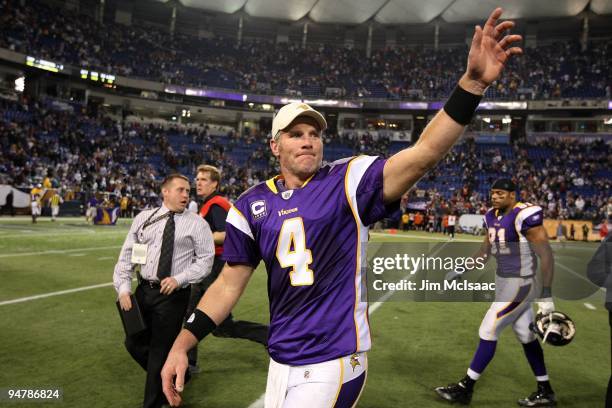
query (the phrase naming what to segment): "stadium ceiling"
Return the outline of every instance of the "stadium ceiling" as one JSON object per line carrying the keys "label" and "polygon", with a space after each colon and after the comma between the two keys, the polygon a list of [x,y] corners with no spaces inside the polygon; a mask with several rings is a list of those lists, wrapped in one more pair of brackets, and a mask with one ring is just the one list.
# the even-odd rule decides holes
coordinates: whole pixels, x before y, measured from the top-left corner
{"label": "stadium ceiling", "polygon": [[[381,24],[409,24],[428,23],[437,18],[453,23],[464,23],[482,21],[497,5],[502,5],[505,10],[504,17],[513,19],[530,18],[550,18],[575,16],[587,8],[597,14],[612,14],[612,0],[513,0],[507,1],[491,0],[321,0],[176,0],[186,7],[198,8],[207,11],[232,14],[240,10],[251,16],[291,21],[296,21],[306,18],[318,23],[361,24],[371,20]],[[155,0],[166,3],[170,0]]]}

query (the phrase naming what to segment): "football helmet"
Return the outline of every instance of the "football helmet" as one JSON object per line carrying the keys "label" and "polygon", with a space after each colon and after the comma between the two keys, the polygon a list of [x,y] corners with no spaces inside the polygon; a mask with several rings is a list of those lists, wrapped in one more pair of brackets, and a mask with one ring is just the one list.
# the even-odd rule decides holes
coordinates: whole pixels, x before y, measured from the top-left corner
{"label": "football helmet", "polygon": [[575,323],[573,321],[570,317],[563,313],[558,311],[553,311],[552,313],[546,314],[537,314],[533,323],[530,324],[530,329],[542,339],[546,343],[556,346],[563,346],[569,344],[574,338],[576,331]]}

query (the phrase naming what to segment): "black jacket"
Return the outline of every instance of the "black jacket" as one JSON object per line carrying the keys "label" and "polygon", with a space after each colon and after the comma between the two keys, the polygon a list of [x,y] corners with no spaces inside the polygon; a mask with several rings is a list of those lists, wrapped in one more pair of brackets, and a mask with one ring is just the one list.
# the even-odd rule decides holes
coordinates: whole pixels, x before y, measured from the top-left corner
{"label": "black jacket", "polygon": [[612,311],[612,232],[610,232],[604,240],[590,261],[587,268],[587,277],[596,285],[606,288],[606,308],[610,311]]}

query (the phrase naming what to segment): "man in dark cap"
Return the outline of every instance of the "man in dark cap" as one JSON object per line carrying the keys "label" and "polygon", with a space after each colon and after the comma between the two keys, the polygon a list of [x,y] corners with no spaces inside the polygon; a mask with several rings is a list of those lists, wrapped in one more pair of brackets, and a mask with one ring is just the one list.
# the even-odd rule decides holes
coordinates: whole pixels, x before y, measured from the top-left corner
{"label": "man in dark cap", "polygon": [[[527,203],[518,202],[516,196],[517,187],[511,179],[499,179],[492,184],[491,191],[492,208],[485,215],[487,234],[479,251],[473,258],[494,256],[497,260],[496,281],[496,298],[484,317],[479,330],[480,341],[465,377],[456,383],[434,389],[438,395],[449,402],[467,404],[471,402],[474,385],[494,356],[498,338],[504,328],[511,325],[524,350],[525,355],[536,378],[537,390],[527,397],[518,400],[518,405],[528,407],[556,405],[555,395],[550,384],[544,361],[543,350],[536,336],[529,328],[534,319],[532,304],[536,300],[539,314],[547,315],[555,311],[551,293],[554,261],[546,232],[543,226],[543,212],[541,207]],[[541,263],[542,281],[536,279],[537,259],[535,255],[539,256]],[[446,279],[460,279],[460,274],[453,272]]]}

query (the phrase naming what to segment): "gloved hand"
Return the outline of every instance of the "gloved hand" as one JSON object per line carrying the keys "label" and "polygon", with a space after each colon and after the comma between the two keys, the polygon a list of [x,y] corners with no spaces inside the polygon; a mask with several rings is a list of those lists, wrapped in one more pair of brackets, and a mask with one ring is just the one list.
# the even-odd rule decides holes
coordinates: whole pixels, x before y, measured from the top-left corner
{"label": "gloved hand", "polygon": [[537,314],[540,314],[547,315],[551,313],[555,310],[554,302],[552,297],[548,297],[546,298],[541,298],[536,300],[537,308]]}

